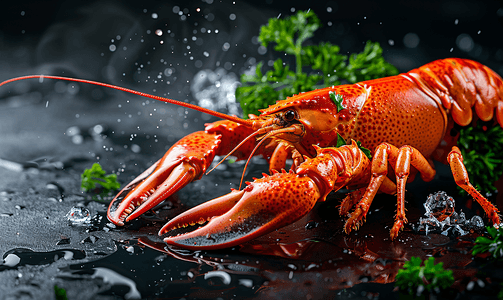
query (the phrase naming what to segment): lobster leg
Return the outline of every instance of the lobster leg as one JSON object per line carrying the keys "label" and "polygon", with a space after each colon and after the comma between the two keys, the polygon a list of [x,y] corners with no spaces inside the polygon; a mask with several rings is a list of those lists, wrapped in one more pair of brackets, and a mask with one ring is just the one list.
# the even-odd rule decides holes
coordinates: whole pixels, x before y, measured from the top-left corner
{"label": "lobster leg", "polygon": [[477,191],[469,181],[468,173],[463,163],[463,158],[461,153],[458,147],[454,146],[449,154],[447,159],[452,171],[454,179],[457,185],[464,189],[468,193],[480,204],[495,227],[499,227],[501,222],[500,217],[498,214],[498,209]]}
{"label": "lobster leg", "polygon": [[[227,153],[245,137],[250,134],[251,130],[244,126],[228,121],[220,121],[207,125],[206,131],[195,132],[183,138],[172,146],[161,159],[125,187],[113,200],[108,209],[108,217],[110,221],[118,225],[122,225],[151,209],[192,181],[200,178],[211,164],[215,156]],[[234,153],[240,159],[248,155],[253,148],[255,141],[251,140],[245,143]]]}
{"label": "lobster leg", "polygon": [[399,149],[394,146],[387,143],[382,143],[377,148],[372,163],[371,172],[372,174],[370,183],[363,197],[357,205],[355,210],[345,224],[345,229],[347,233],[353,229],[357,229],[366,215],[378,189],[390,191],[393,187],[392,183],[387,177],[387,166],[389,161],[394,168],[396,173],[397,211],[395,222],[390,233],[391,239],[394,239],[407,221],[405,214],[404,200],[405,192],[405,186],[410,173],[410,165],[414,166],[420,173],[424,181],[431,181],[435,175],[435,171],[421,153],[415,148],[408,146],[403,146]]}

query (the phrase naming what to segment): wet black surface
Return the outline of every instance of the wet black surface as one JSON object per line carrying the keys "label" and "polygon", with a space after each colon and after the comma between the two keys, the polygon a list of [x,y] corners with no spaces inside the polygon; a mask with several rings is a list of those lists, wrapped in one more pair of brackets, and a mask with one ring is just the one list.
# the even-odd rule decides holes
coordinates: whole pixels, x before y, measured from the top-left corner
{"label": "wet black surface", "polygon": [[[334,195],[296,223],[240,247],[217,251],[189,251],[169,249],[156,234],[164,219],[204,201],[221,195],[238,186],[243,164],[226,164],[178,193],[154,214],[145,217],[125,229],[117,229],[103,218],[107,203],[91,201],[91,195],[80,192],[80,173],[98,161],[106,171],[117,173],[120,183],[125,184],[159,158],[176,140],[190,132],[203,129],[203,123],[214,119],[198,113],[91,86],[45,81],[41,84],[35,80],[15,83],[0,89],[0,248],[4,261],[0,268],[0,299],[52,299],[54,285],[65,288],[70,299],[157,298],[215,299],[272,298],[283,297],[309,299],[330,298],[395,299],[399,297],[392,282],[397,271],[410,256],[434,256],[448,268],[453,269],[460,298],[495,297],[503,277],[500,266],[471,259],[470,249],[479,231],[457,238],[414,231],[408,225],[397,241],[389,241],[388,233],[393,219],[394,197],[381,196],[376,199],[366,223],[358,232],[345,235],[336,208],[340,195]],[[454,56],[475,59],[503,74],[502,41],[493,34],[502,30],[503,11],[495,1],[379,3],[368,1],[350,3],[330,1],[313,4],[274,1],[242,2],[206,1],[190,3],[163,2],[162,6],[150,1],[125,5],[110,1],[91,1],[82,6],[60,1],[45,2],[43,7],[33,1],[11,3],[1,11],[0,54],[0,81],[17,75],[38,74],[68,75],[103,81],[192,102],[197,99],[191,89],[199,71],[220,69],[230,81],[256,62],[276,58],[270,48],[264,55],[253,38],[268,18],[291,13],[292,9],[314,9],[325,25],[314,38],[341,45],[343,51],[359,52],[367,39],[380,42],[386,59],[404,71],[436,59]],[[457,196],[449,171],[440,168],[435,181],[428,184],[416,180],[408,189],[408,218],[411,223],[417,222],[424,212],[422,204],[430,193],[443,190],[456,199],[456,211],[462,209],[469,219],[481,209]],[[91,224],[69,225],[66,215],[74,207],[85,207],[95,219]],[[254,160],[246,178],[258,177],[267,167],[262,160]],[[162,37],[155,34],[156,29],[163,29]]]}

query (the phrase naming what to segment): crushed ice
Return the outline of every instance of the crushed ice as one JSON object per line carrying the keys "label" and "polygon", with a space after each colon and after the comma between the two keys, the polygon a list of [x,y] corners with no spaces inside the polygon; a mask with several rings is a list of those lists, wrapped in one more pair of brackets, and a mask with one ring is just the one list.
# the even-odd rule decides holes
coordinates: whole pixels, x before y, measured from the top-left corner
{"label": "crushed ice", "polygon": [[455,200],[444,191],[440,191],[429,195],[426,202],[423,204],[426,210],[425,217],[421,217],[419,220],[419,224],[415,230],[420,231],[424,230],[427,235],[430,232],[436,232],[447,236],[451,235],[456,236],[460,236],[468,234],[471,229],[477,230],[484,228],[484,222],[480,216],[474,216],[468,220],[462,211],[458,214],[455,210]]}

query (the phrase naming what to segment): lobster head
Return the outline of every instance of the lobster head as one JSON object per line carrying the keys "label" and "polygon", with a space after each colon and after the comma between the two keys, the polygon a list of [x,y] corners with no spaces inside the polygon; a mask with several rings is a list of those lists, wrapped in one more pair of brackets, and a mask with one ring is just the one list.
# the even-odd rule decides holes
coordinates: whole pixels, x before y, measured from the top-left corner
{"label": "lobster head", "polygon": [[343,138],[346,138],[347,133],[338,126],[342,123],[346,123],[351,120],[356,110],[351,108],[346,100],[349,96],[346,91],[338,93],[339,87],[331,87],[327,88],[299,94],[285,100],[281,100],[265,109],[260,110],[260,116],[250,115],[250,119],[253,129],[267,134],[262,137],[273,136],[289,143],[297,149],[301,154],[310,156],[312,157],[316,153],[311,145],[316,144],[323,147],[332,144],[336,144],[337,134],[339,132]]}

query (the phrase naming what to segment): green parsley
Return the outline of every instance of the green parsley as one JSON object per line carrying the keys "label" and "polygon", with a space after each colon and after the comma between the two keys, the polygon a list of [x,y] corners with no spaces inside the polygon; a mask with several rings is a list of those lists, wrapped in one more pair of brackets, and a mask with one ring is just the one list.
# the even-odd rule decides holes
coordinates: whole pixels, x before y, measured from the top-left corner
{"label": "green parsley", "polygon": [[336,146],[337,148],[342,146],[347,145],[347,144],[343,137],[338,133],[337,134],[337,141]]}
{"label": "green parsley", "polygon": [[120,184],[117,180],[117,175],[115,174],[105,175],[106,173],[101,167],[99,163],[94,163],[91,169],[86,169],[81,176],[81,187],[84,192],[88,192],[93,190],[97,188],[97,185],[102,185],[100,186],[104,189],[103,193],[108,193],[108,192],[116,190],[120,188]]}
{"label": "green parsley", "polygon": [[67,296],[66,291],[64,288],[60,288],[56,285],[54,285],[55,299],[58,300],[68,300]]}
{"label": "green parsley", "polygon": [[[371,151],[361,145],[361,142],[357,141],[356,142],[356,143],[359,148],[365,156],[367,156],[370,161],[372,158]],[[339,133],[337,133],[337,141],[336,146],[337,148],[345,145],[349,145]]]}
{"label": "green parsley", "polygon": [[343,104],[343,96],[338,94],[336,94],[330,90],[329,95],[332,101],[336,104],[337,110],[337,112],[339,112],[344,109],[346,108]]}
{"label": "green parsley", "polygon": [[264,74],[262,70],[263,62],[258,63],[253,74],[242,74],[241,79],[242,85],[236,89],[236,97],[240,103],[245,117],[249,114],[258,114],[258,110],[273,104],[278,100],[282,100],[299,93],[333,85],[339,85],[344,82],[354,83],[360,81],[378,78],[398,74],[397,69],[389,63],[385,62],[382,56],[382,49],[378,43],[367,42],[362,52],[348,56],[339,54],[339,46],[328,43],[321,43],[317,45],[304,45],[307,40],[314,36],[314,32],[322,25],[313,10],[307,11],[298,11],[295,15],[281,19],[271,18],[268,23],[260,28],[259,40],[264,47],[274,43],[274,50],[295,56],[295,65],[293,69],[280,59],[276,60],[271,69]]}
{"label": "green parsley", "polygon": [[476,256],[475,255],[487,252],[490,252],[492,257],[495,259],[499,259],[503,258],[503,228],[496,229],[492,226],[486,226],[487,231],[492,238],[492,239],[482,236],[476,237],[475,244],[472,250],[472,255]]}
{"label": "green parsley", "polygon": [[476,126],[466,126],[460,130],[460,136],[458,142],[458,146],[463,156],[463,162],[470,177],[470,182],[479,190],[485,193],[493,193],[496,189],[494,184],[503,174],[503,142],[503,129],[498,125],[493,126],[479,121]]}
{"label": "green parsley", "polygon": [[433,256],[424,261],[424,266],[421,266],[423,262],[419,257],[411,257],[410,261],[405,262],[403,269],[398,270],[395,280],[395,284],[401,291],[410,295],[415,295],[420,296],[425,289],[429,292],[451,287],[454,282],[454,279],[452,270],[444,270],[442,261],[435,265]]}
{"label": "green parsley", "polygon": [[372,158],[371,151],[368,149],[362,146],[361,142],[360,141],[356,141],[357,144],[359,148],[369,159],[370,161]]}

